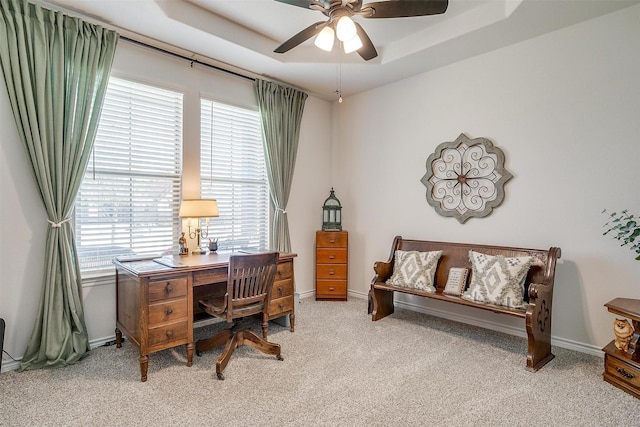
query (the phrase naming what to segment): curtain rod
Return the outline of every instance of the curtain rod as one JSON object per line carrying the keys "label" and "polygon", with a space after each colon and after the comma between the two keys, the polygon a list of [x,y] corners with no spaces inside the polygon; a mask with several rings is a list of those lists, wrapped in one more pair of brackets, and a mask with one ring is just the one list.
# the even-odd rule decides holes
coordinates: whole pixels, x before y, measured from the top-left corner
{"label": "curtain rod", "polygon": [[192,58],[151,45],[125,36],[120,35],[119,38],[128,42],[142,46],[162,53],[171,55],[178,58],[188,61],[193,65],[195,63],[201,65],[220,71],[242,78],[252,81],[255,81],[256,79],[243,74],[226,69],[215,65],[200,61],[198,59]]}

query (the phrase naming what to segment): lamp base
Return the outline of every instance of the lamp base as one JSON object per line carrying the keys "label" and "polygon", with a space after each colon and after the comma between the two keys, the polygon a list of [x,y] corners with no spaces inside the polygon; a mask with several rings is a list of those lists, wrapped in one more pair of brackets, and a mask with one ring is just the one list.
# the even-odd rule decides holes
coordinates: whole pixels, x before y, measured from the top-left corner
{"label": "lamp base", "polygon": [[193,255],[206,255],[208,254],[208,250],[204,248],[200,248],[200,247],[195,249],[191,252],[192,254]]}

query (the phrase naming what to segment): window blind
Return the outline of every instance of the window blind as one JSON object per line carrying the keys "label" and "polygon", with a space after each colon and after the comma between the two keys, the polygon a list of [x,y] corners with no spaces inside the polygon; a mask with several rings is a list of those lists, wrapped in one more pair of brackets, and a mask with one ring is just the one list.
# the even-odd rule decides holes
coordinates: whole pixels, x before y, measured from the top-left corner
{"label": "window blind", "polygon": [[111,267],[113,257],[124,255],[138,256],[159,254],[171,249],[175,236],[179,235],[178,211],[179,207],[182,154],[182,94],[156,87],[111,77],[109,82],[92,155],[76,201],[75,222],[76,241],[81,269],[85,271]]}
{"label": "window blind", "polygon": [[209,225],[209,238],[218,238],[219,249],[268,249],[269,229],[269,189],[262,142],[261,117],[258,111],[242,108],[201,98],[201,194],[203,198],[216,198],[219,208],[219,217],[211,219]]}

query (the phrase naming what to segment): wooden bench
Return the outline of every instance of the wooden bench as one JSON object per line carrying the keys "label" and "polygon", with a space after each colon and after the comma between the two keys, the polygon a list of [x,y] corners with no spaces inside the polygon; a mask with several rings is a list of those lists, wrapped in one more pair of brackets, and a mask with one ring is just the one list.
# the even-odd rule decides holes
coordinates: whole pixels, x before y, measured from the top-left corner
{"label": "wooden bench", "polygon": [[[555,357],[551,352],[551,323],[553,290],[556,261],[561,255],[561,249],[553,246],[548,250],[528,249],[470,244],[409,240],[396,236],[393,243],[389,260],[385,262],[375,262],[374,269],[376,274],[372,281],[369,296],[369,312],[374,322],[394,313],[394,292],[398,292],[415,295],[491,311],[495,313],[524,318],[528,340],[527,370],[536,371]],[[520,309],[472,301],[443,293],[451,267],[461,267],[469,269],[469,276],[473,275],[469,255],[469,250],[495,256],[513,257],[532,256],[535,260],[529,269],[524,287],[524,308]],[[394,255],[396,250],[425,252],[442,250],[433,281],[437,291],[431,293],[416,289],[389,285],[385,283],[391,276],[394,268]]]}

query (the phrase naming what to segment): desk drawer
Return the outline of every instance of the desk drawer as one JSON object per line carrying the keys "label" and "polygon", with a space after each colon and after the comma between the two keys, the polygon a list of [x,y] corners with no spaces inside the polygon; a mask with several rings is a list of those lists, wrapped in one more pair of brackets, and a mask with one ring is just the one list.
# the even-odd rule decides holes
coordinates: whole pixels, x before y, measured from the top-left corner
{"label": "desk drawer", "polygon": [[193,286],[197,286],[209,284],[220,283],[226,283],[228,280],[228,267],[221,267],[213,270],[197,271],[193,273]]}
{"label": "desk drawer", "polygon": [[347,280],[318,280],[316,283],[316,298],[328,298],[345,299],[347,294]]}
{"label": "desk drawer", "polygon": [[282,263],[278,263],[275,278],[276,281],[283,279],[291,279],[293,276],[293,262],[280,262]]}
{"label": "desk drawer", "polygon": [[293,311],[294,300],[293,296],[286,296],[288,297],[278,298],[272,299],[270,303],[269,302],[268,315],[271,317],[279,314]]}
{"label": "desk drawer", "polygon": [[348,237],[347,232],[316,232],[316,247],[347,247]]}
{"label": "desk drawer", "polygon": [[148,331],[148,344],[151,351],[158,350],[152,348],[155,347],[167,348],[186,343],[188,335],[188,320],[183,321],[157,327],[150,327]]}
{"label": "desk drawer", "polygon": [[152,304],[149,305],[149,325],[153,325],[165,322],[173,321],[187,318],[188,312],[188,306],[186,297],[182,299]]}
{"label": "desk drawer", "polygon": [[148,296],[149,302],[175,298],[187,295],[187,276],[181,276],[149,282],[148,289]]}
{"label": "desk drawer", "polygon": [[341,264],[335,264],[337,265],[329,264],[318,264],[316,267],[316,279],[347,279],[347,265]]}
{"label": "desk drawer", "polygon": [[273,285],[271,299],[275,299],[287,296],[290,296],[294,294],[294,283],[292,279],[287,279],[285,280],[280,280],[276,281]]}
{"label": "desk drawer", "polygon": [[319,264],[333,263],[340,264],[346,264],[347,260],[347,248],[331,248],[327,249],[321,248],[316,249],[316,262]]}

